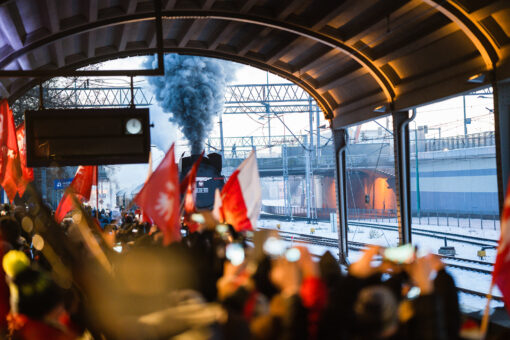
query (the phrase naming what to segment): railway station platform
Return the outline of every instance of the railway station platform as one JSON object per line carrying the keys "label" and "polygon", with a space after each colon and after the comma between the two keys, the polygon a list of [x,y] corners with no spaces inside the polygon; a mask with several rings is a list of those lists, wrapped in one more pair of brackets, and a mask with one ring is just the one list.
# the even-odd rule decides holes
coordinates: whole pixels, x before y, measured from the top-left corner
{"label": "railway station platform", "polygon": [[[329,339],[337,337],[357,339],[407,339],[508,338],[510,302],[510,256],[510,235],[507,191],[510,174],[510,2],[506,0],[282,0],[0,0],[0,182],[11,203],[0,207],[0,338],[29,339],[139,339],[182,338]],[[236,111],[231,103],[250,106],[268,124],[293,108],[311,114],[303,121],[308,139],[291,133],[296,145],[281,144],[280,155],[253,159],[230,148],[232,158],[213,155],[209,164],[222,182],[221,163],[231,176],[219,195],[223,203],[211,212],[199,212],[194,205],[196,167],[178,181],[179,172],[173,148],[165,155],[159,178],[153,173],[115,220],[109,211],[83,206],[95,184],[98,203],[99,165],[149,161],[151,121],[150,109],[135,106],[135,82],[142,78],[161,89],[176,71],[170,61],[191,56],[219,59],[258,68],[288,80],[299,88],[304,97],[276,112],[271,105],[276,85],[241,87],[231,93],[225,113]],[[47,83],[75,79],[74,83],[119,76],[129,81],[129,107],[86,111],[70,98],[53,108]],[[27,173],[32,168],[65,173],[64,165],[79,167],[55,210],[44,201],[48,178]],[[143,67],[134,69],[103,69],[100,62],[137,56],[147,57]],[[434,122],[453,116],[460,106],[426,110],[428,106],[462,98],[462,115],[443,124]],[[185,122],[197,127],[210,120],[204,110],[189,114]],[[186,135],[197,159],[201,145],[191,142],[192,128]],[[328,140],[321,151],[320,129],[327,129]],[[64,122],[74,119],[74,129],[63,129]],[[247,101],[240,91],[255,91]],[[248,131],[240,125],[239,132],[246,141]],[[323,115],[324,127],[319,122],[312,113]],[[464,306],[478,306],[474,314]],[[483,114],[471,114],[477,105]],[[480,317],[488,300],[488,313]],[[293,86],[277,87],[291,92]]]}

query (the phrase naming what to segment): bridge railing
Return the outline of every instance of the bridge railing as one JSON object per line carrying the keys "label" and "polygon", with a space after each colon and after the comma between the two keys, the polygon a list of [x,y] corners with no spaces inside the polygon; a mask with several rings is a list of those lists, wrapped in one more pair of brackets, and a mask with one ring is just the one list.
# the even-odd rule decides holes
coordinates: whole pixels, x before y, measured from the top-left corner
{"label": "bridge railing", "polygon": [[[499,214],[477,214],[443,213],[419,213],[412,211],[412,225],[418,227],[422,225],[449,226],[472,229],[485,229],[500,230]],[[348,208],[348,221],[353,222],[357,221],[359,222],[382,223],[394,225],[398,225],[397,212],[393,209],[366,209]],[[285,206],[278,206],[262,205],[261,212],[269,215],[306,218],[307,216],[307,211],[306,207],[296,206],[291,207],[291,215],[288,214]],[[336,208],[317,208],[317,219],[325,221],[330,220],[330,213],[336,213]]]}
{"label": "bridge railing", "polygon": [[[489,131],[487,132],[477,133],[473,134],[447,137],[421,140],[418,140],[418,151],[421,152],[437,151],[461,149],[481,147],[491,146],[495,146],[495,135],[494,131]],[[411,146],[411,150],[414,150],[414,141]]]}
{"label": "bridge railing", "polygon": [[[264,213],[279,216],[288,216],[290,217],[287,213],[285,206],[274,206],[262,205],[261,210]],[[290,207],[291,211],[291,217],[299,217],[303,218],[307,217],[307,211],[306,207],[296,206]],[[330,218],[330,213],[336,212],[336,209],[332,208],[317,208],[317,218],[321,220],[325,220]]]}
{"label": "bridge railing", "polygon": [[[273,147],[271,154],[266,150],[263,152],[257,152],[257,161],[259,170],[270,169],[272,170],[283,169],[283,161],[281,153],[281,147]],[[320,155],[314,154],[312,165],[314,170],[319,169],[323,170],[326,169],[334,170],[335,160],[334,153],[329,149],[322,149]],[[224,168],[231,167],[236,168],[242,161],[248,157],[252,150],[237,150],[235,156],[228,152],[223,160],[223,164]],[[306,157],[304,151],[302,153],[291,155],[287,157],[287,162],[289,170],[300,170],[304,171],[306,164]]]}

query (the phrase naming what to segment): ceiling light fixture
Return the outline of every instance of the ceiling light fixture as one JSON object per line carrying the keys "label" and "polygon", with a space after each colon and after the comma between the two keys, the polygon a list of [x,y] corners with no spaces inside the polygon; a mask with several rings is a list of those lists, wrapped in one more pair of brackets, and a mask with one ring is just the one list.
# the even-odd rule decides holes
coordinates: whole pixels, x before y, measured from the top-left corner
{"label": "ceiling light fixture", "polygon": [[376,107],[372,110],[375,112],[381,113],[385,113],[387,110],[387,109],[386,105],[381,105]]}
{"label": "ceiling light fixture", "polygon": [[480,73],[473,75],[466,80],[470,83],[474,83],[479,84],[484,83],[486,79],[486,74],[484,73]]}

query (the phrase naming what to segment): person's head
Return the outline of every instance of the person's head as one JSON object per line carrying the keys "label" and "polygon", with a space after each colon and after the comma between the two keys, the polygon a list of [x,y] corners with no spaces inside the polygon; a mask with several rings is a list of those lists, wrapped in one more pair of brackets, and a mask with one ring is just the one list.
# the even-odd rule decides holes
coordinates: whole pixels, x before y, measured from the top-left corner
{"label": "person's head", "polygon": [[393,294],[390,289],[384,286],[371,286],[361,290],[354,305],[354,312],[358,328],[360,332],[373,338],[385,338],[395,334],[398,328],[398,303],[396,298]]}
{"label": "person's head", "polygon": [[126,215],[124,218],[124,224],[132,224],[134,220],[132,216],[130,215]]}
{"label": "person's head", "polygon": [[63,294],[62,290],[50,277],[47,273],[31,267],[28,259],[24,253],[17,251],[11,251],[4,256],[3,263],[4,270],[8,277],[11,295],[11,307],[13,312],[25,315],[30,318],[35,319],[41,319],[51,312],[58,306],[63,304]]}
{"label": "person's head", "polygon": [[6,203],[7,204],[4,204],[2,209],[5,213],[5,215],[9,215],[11,209],[10,204]]}
{"label": "person's head", "polygon": [[0,220],[0,239],[10,244],[14,249],[18,248],[19,244],[19,238],[21,234],[21,228],[19,224],[15,219],[8,217],[2,217]]}

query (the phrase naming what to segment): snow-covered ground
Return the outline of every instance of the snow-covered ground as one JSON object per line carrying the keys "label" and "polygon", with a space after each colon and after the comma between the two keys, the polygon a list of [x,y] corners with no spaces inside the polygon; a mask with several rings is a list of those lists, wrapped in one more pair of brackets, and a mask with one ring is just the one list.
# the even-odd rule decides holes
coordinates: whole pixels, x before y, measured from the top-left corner
{"label": "snow-covered ground", "polygon": [[[272,228],[276,229],[278,224],[283,231],[312,235],[312,227],[315,235],[329,238],[338,239],[338,234],[332,230],[331,224],[327,222],[318,222],[318,224],[308,224],[304,221],[283,221],[272,219],[259,219],[258,226],[262,228]],[[359,242],[384,246],[396,246],[398,242],[398,232],[357,226],[350,226],[348,234],[349,241]],[[471,290],[487,293],[490,285],[490,275],[448,267],[448,271],[454,278],[457,286]],[[463,227],[443,227],[422,225],[416,227],[433,231],[442,231],[465,236],[470,235],[498,240],[500,231],[475,229],[476,232],[470,232],[471,229]],[[460,293],[459,297],[462,309],[467,312],[481,310],[485,307],[486,299],[468,294]],[[414,235],[413,240],[423,251],[434,253],[444,244],[443,240],[418,235]],[[479,260],[477,254],[478,246],[449,241],[447,245],[455,247],[458,257],[468,259]],[[321,255],[328,250],[337,258],[339,249],[315,245],[307,246],[314,255]],[[362,252],[349,250],[349,262],[356,262]],[[484,260],[491,263],[495,260],[496,250],[487,250],[487,256]],[[501,302],[491,301],[491,307],[503,306]],[[496,287],[493,292],[493,296],[502,296]]]}
{"label": "snow-covered ground", "polygon": [[262,202],[263,205],[272,206],[283,206],[285,205],[285,201],[282,199],[263,199]]}
{"label": "snow-covered ground", "polygon": [[[362,226],[350,225],[348,233],[348,240],[350,241],[378,245],[386,247],[393,247],[398,245],[398,231],[394,230],[383,230],[376,228],[370,228]],[[337,231],[333,231],[330,222],[319,222],[316,224],[308,224],[303,221],[295,221],[291,222],[268,219],[259,219],[258,226],[266,228],[275,228],[279,223],[281,230],[306,234],[311,234],[311,229],[314,228],[314,235],[338,239]],[[463,236],[472,236],[498,240],[499,236],[499,230],[477,229],[460,227],[444,226],[443,227],[424,225],[413,225],[413,227],[433,231],[441,231]],[[440,247],[444,245],[444,240],[420,235],[413,235],[413,242],[421,249],[419,251],[437,253]],[[459,241],[448,241],[448,246],[454,246],[458,257],[467,259],[480,260],[476,252],[480,250],[480,246],[467,244]],[[496,249],[486,249],[486,257],[482,260],[493,263],[495,261]],[[378,222],[382,225],[388,225],[395,226],[395,224]]]}

